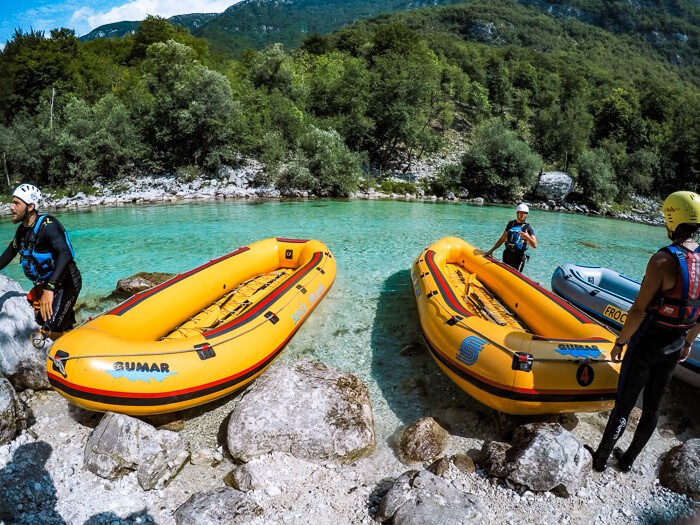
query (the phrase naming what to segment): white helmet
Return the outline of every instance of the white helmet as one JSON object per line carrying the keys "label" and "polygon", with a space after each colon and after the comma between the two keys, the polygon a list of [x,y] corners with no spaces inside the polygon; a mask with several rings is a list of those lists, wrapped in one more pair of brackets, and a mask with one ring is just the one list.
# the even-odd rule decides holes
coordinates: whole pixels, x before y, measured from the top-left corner
{"label": "white helmet", "polygon": [[36,187],[30,184],[22,184],[16,188],[13,193],[13,196],[18,198],[22,200],[26,205],[34,204],[37,209],[39,204],[41,200],[41,194],[40,190]]}
{"label": "white helmet", "polygon": [[529,213],[529,209],[528,205],[524,203],[521,203],[517,206],[516,211],[517,212],[522,212]]}

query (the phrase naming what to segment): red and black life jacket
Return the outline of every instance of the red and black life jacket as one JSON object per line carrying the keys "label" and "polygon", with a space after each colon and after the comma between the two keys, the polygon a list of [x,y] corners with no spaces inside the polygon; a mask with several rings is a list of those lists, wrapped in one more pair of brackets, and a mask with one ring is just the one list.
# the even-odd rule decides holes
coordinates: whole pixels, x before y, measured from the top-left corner
{"label": "red and black life jacket", "polygon": [[669,327],[686,328],[693,325],[700,316],[700,246],[693,252],[681,246],[673,244],[661,249],[673,255],[677,263],[677,280],[673,289],[663,293],[656,303],[649,309],[653,313],[655,322],[660,325]]}

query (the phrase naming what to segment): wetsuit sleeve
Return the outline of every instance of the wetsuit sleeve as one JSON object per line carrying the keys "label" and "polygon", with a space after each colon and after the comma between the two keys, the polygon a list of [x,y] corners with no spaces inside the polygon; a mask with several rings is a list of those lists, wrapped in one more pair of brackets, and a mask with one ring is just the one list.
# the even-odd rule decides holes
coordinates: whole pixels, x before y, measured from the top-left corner
{"label": "wetsuit sleeve", "polygon": [[46,282],[57,286],[62,280],[69,264],[73,259],[72,253],[66,242],[66,237],[61,226],[55,218],[51,217],[50,219],[45,219],[40,229],[37,241],[37,250],[40,250],[41,245],[48,247],[53,256],[55,265],[54,270]]}
{"label": "wetsuit sleeve", "polygon": [[19,251],[19,245],[16,234],[12,241],[3,252],[0,256],[0,270],[4,269],[15,257]]}
{"label": "wetsuit sleeve", "polygon": [[534,228],[530,225],[528,224],[526,228],[527,233],[532,236],[535,236],[535,232]]}

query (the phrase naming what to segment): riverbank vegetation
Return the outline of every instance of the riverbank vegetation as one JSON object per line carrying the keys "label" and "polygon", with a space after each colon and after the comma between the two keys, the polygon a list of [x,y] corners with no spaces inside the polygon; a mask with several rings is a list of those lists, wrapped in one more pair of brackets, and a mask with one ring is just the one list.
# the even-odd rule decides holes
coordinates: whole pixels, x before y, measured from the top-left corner
{"label": "riverbank vegetation", "polygon": [[79,42],[72,30],[56,29],[46,39],[42,33],[17,31],[0,55],[0,158],[8,187],[21,180],[56,188],[87,187],[97,180],[108,182],[139,173],[175,173],[183,177],[253,156],[266,166],[258,183],[308,191],[316,195],[346,196],[367,183],[365,178],[410,174],[417,163],[430,155],[443,155],[459,143],[458,158],[421,183],[423,191],[443,195],[451,192],[509,200],[528,195],[542,170],[566,170],[577,179],[575,198],[590,205],[624,201],[629,194],[658,195],[680,188],[697,190],[700,177],[700,76],[694,68],[676,66],[657,53],[641,38],[615,33],[575,20],[558,20],[509,0],[479,0],[465,4],[424,9],[360,22],[327,35],[310,35],[299,49],[285,50],[280,44],[246,52],[238,61],[209,51],[208,42],[157,17],[148,17],[132,36]]}

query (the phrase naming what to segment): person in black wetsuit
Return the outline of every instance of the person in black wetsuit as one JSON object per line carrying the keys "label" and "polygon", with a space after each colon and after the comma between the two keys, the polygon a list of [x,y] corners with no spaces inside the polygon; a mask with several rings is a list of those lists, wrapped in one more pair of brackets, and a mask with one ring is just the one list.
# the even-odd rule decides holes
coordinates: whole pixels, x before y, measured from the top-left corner
{"label": "person in black wetsuit", "polygon": [[492,257],[494,251],[498,248],[505,242],[506,247],[503,253],[503,262],[521,272],[523,271],[525,263],[528,257],[525,251],[530,247],[537,248],[537,241],[534,230],[530,224],[525,221],[529,212],[529,208],[526,204],[522,203],[516,207],[516,219],[509,221],[503,233],[491,249],[483,254],[488,257]]}
{"label": "person in black wetsuit", "polygon": [[[620,470],[627,473],[655,430],[658,420],[661,397],[671,380],[676,364],[687,359],[693,342],[700,331],[700,323],[696,323],[700,312],[700,248],[694,237],[700,227],[700,195],[682,190],[669,195],[664,202],[663,210],[668,236],[672,243],[654,254],[649,260],[639,292],[628,314],[611,354],[613,362],[620,362],[623,348],[627,346],[621,367],[615,404],[597,449],[593,454],[593,468],[598,471],[604,471],[609,457],[614,450]],[[614,445],[626,428],[630,413],[644,389],[642,414],[630,445],[624,453]]]}
{"label": "person in black wetsuit", "polygon": [[50,215],[39,215],[38,210],[41,193],[34,185],[22,184],[14,192],[10,208],[13,224],[20,223],[12,241],[0,257],[0,270],[6,267],[19,252],[21,266],[26,276],[35,284],[27,298],[35,308],[36,321],[41,327],[40,336],[56,339],[63,332],[72,328],[75,322],[74,307],[82,285],[82,278],[74,259],[74,252],[66,231],[57,219]]}

